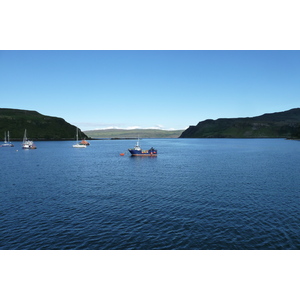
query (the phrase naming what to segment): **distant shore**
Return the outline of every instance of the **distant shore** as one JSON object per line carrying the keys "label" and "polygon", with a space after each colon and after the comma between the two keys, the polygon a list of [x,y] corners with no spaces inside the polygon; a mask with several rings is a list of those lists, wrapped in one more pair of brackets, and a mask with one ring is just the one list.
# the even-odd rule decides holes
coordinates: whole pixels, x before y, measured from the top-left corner
{"label": "distant shore", "polygon": [[[29,140],[40,141],[77,141],[74,139],[67,138],[65,139],[48,139],[42,138],[28,137]],[[10,142],[20,142],[18,141],[22,142],[23,140],[23,138],[10,138]],[[88,138],[86,139],[83,140],[96,140],[98,139]],[[80,139],[78,140],[82,140],[84,139]]]}

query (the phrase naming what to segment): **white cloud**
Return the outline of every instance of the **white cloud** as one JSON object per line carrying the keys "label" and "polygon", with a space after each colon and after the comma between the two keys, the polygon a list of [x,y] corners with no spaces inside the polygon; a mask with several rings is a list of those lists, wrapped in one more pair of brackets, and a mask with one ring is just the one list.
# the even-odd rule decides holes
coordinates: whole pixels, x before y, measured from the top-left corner
{"label": "white cloud", "polygon": [[151,127],[145,128],[148,129],[162,129],[165,127],[162,125],[156,125]]}
{"label": "white cloud", "polygon": [[138,129],[142,129],[142,127],[138,126],[131,126],[123,129],[129,130]]}
{"label": "white cloud", "polygon": [[129,130],[138,129],[142,129],[141,127],[137,126],[124,127],[114,126],[109,126],[107,127],[97,128],[94,130],[100,130],[115,129]]}

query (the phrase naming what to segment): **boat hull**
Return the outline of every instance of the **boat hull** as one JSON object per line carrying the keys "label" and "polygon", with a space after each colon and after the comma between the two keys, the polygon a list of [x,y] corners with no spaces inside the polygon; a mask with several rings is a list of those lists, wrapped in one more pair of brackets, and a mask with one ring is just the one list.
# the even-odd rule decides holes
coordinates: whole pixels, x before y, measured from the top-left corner
{"label": "boat hull", "polygon": [[5,144],[0,145],[0,147],[14,147],[14,145],[9,143]]}
{"label": "boat hull", "polygon": [[37,147],[35,145],[31,146],[26,145],[21,147],[23,148],[21,149],[28,150],[33,149],[37,149]]}
{"label": "boat hull", "polygon": [[73,148],[86,148],[86,145],[79,144],[75,144],[74,146],[73,144]]}

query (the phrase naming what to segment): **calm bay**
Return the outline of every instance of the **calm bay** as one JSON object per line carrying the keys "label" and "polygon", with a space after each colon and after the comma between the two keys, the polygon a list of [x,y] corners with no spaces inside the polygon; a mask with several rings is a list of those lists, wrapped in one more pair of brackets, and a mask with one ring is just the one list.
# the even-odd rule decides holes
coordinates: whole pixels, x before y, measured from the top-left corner
{"label": "calm bay", "polygon": [[[134,146],[135,140],[95,140],[85,149],[72,148],[73,142],[36,142],[37,150],[22,150],[20,141],[12,148],[0,148],[1,182],[0,223],[0,249],[104,249],[109,250],[120,249],[153,250],[157,249],[208,250],[267,250],[300,249],[300,142],[282,139],[142,139],[141,147],[147,149],[153,146],[158,150],[158,157],[131,157],[127,149]],[[120,152],[125,152],[126,156],[120,156]]]}

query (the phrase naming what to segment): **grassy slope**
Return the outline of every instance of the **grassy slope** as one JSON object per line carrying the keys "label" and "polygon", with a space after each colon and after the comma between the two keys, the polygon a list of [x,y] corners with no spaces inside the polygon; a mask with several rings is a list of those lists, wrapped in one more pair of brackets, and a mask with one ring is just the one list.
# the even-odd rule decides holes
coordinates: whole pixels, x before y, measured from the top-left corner
{"label": "grassy slope", "polygon": [[[4,134],[5,131],[10,131],[10,140],[21,140],[24,134],[24,130],[27,129],[27,136],[32,139],[49,140],[75,139],[76,133],[76,127],[66,122],[64,119],[55,117],[47,116],[41,114],[35,111],[22,110],[12,109],[6,109],[0,108],[0,140]],[[79,130],[79,134],[80,138],[86,138],[86,135]]]}
{"label": "grassy slope", "polygon": [[138,138],[136,137],[145,138],[178,138],[184,130],[166,131],[166,130],[144,129],[127,130],[117,129],[108,129],[106,130],[97,130],[85,131],[85,134],[92,138]]}
{"label": "grassy slope", "polygon": [[185,131],[184,131],[180,137],[185,138],[300,138],[300,109],[298,108],[283,112],[270,114],[265,114],[261,116],[250,118],[221,119],[215,120],[206,120],[198,123],[197,126],[191,126]]}

